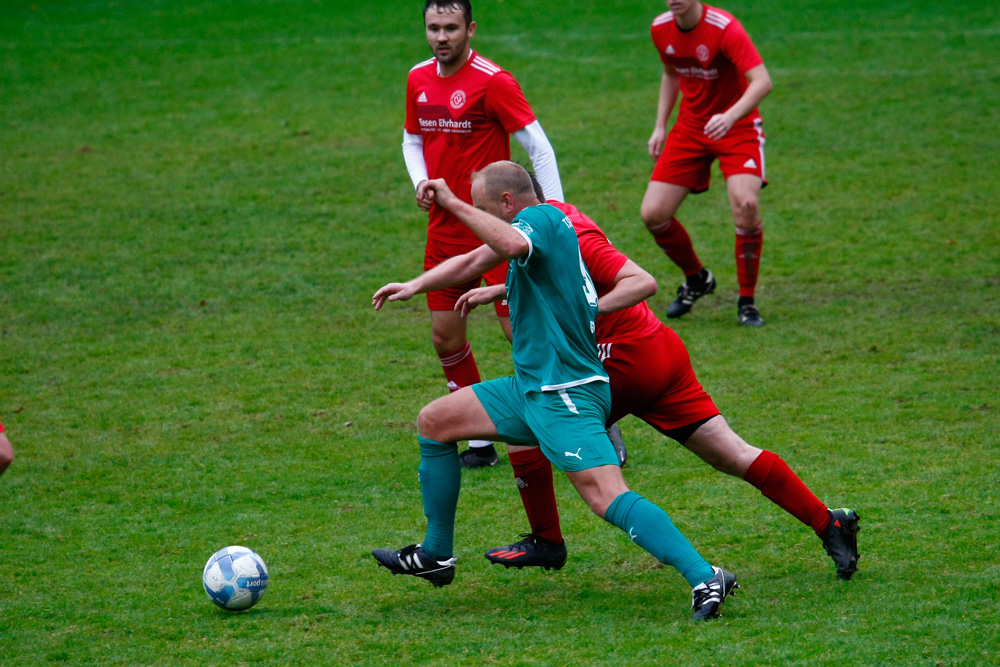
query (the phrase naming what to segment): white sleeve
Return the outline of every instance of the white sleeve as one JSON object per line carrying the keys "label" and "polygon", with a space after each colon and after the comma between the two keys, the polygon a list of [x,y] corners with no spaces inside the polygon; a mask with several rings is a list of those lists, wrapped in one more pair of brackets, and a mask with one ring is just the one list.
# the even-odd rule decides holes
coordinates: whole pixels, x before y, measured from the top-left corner
{"label": "white sleeve", "polygon": [[423,151],[423,137],[419,134],[410,134],[404,130],[402,148],[403,155],[407,170],[415,188],[419,185],[420,182],[429,178]]}
{"label": "white sleeve", "polygon": [[546,197],[559,201],[564,202],[565,198],[562,187],[555,154],[553,149],[539,122],[535,120],[530,124],[514,133],[515,138],[528,154],[534,169],[535,175],[539,182]]}

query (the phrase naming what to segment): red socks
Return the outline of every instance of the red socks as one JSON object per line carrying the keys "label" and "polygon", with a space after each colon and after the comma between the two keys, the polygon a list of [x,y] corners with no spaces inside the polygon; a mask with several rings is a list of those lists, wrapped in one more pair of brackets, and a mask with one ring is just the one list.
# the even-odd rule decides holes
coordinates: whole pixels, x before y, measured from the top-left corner
{"label": "red socks", "polygon": [[657,244],[683,272],[685,276],[691,276],[700,272],[703,267],[695,252],[690,238],[686,230],[674,216],[669,221],[649,230]]}
{"label": "red socks", "polygon": [[[682,271],[689,277],[699,273],[703,267],[694,250],[690,237],[681,223],[674,217],[669,221],[649,230],[657,244]],[[735,254],[740,297],[753,297],[758,277],[763,239],[762,225],[758,224],[757,228],[752,233],[737,228],[735,244]]]}
{"label": "red socks", "polygon": [[539,447],[530,449],[509,452],[509,459],[512,465],[520,494],[528,518],[532,533],[556,544],[563,544],[563,538],[560,527],[558,511],[555,498],[552,467]]}
{"label": "red socks", "polygon": [[763,451],[748,468],[743,479],[760,490],[762,494],[783,509],[813,529],[819,536],[829,523],[829,513],[827,508],[804,484],[779,456],[769,451]]}
{"label": "red socks", "polygon": [[480,382],[480,375],[468,340],[464,347],[456,352],[439,356],[448,385],[449,392],[453,392],[463,387],[470,386]]}
{"label": "red socks", "polygon": [[762,225],[758,224],[756,231],[750,232],[740,229],[736,230],[735,254],[740,297],[753,297],[758,276],[763,238]]}

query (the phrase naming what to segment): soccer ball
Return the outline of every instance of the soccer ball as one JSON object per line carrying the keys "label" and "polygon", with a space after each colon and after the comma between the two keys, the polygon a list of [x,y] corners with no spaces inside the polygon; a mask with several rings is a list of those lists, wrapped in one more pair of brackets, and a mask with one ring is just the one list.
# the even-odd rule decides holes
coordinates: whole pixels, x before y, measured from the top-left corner
{"label": "soccer ball", "polygon": [[232,611],[248,609],[258,602],[265,592],[268,584],[268,573],[266,565],[257,553],[245,547],[239,546],[230,546],[219,550],[208,560],[203,572],[203,583],[205,591],[210,599],[221,608]]}

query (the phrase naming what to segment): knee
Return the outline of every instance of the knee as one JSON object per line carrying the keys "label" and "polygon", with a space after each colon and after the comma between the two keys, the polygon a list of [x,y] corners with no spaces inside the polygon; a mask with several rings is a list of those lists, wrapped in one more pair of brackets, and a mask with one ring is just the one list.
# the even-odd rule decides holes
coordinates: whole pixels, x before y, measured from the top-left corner
{"label": "knee", "polygon": [[734,204],[734,216],[737,228],[743,231],[751,233],[755,232],[760,225],[759,199],[756,197],[747,196],[738,198]]}
{"label": "knee", "polygon": [[655,202],[651,202],[643,200],[640,210],[640,215],[643,222],[647,229],[652,229],[661,225],[671,219],[673,215],[665,210]]}
{"label": "knee", "polygon": [[450,331],[445,329],[436,329],[432,331],[432,344],[437,354],[441,356],[457,352],[463,348],[466,342],[466,339],[463,333]]}
{"label": "knee", "polygon": [[420,411],[417,421],[418,433],[420,436],[441,442],[444,441],[443,437],[443,427],[446,421],[442,416],[441,410],[436,407],[434,401],[426,406]]}

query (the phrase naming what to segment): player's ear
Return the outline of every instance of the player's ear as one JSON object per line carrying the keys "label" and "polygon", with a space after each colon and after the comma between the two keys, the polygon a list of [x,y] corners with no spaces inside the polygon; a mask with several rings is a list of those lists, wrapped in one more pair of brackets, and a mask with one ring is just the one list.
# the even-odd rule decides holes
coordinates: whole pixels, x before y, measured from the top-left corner
{"label": "player's ear", "polygon": [[473,37],[475,32],[476,28],[477,25],[475,21],[472,21],[469,25],[467,31],[468,36],[469,38]]}
{"label": "player's ear", "polygon": [[513,195],[507,192],[503,192],[500,197],[501,209],[506,217],[508,215],[513,211],[514,205],[514,200]]}

